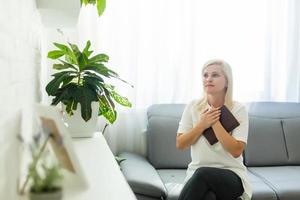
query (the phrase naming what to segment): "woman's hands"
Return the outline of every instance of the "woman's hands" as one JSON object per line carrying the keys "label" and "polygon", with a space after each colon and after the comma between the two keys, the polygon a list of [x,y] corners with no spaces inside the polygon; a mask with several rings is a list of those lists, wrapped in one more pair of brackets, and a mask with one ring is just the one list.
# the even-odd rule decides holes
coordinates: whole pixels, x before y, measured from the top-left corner
{"label": "woman's hands", "polygon": [[201,115],[198,125],[199,125],[205,129],[209,128],[210,127],[218,121],[219,121],[221,113],[220,107],[216,108],[212,107],[210,108],[205,110]]}
{"label": "woman's hands", "polygon": [[178,133],[176,139],[176,147],[179,149],[183,149],[187,148],[195,143],[198,139],[203,133],[204,130],[212,126],[218,122],[220,118],[221,112],[219,109],[220,108],[215,108],[211,107],[213,108],[207,109],[202,113],[199,121],[197,125],[188,132],[184,134],[182,133]]}

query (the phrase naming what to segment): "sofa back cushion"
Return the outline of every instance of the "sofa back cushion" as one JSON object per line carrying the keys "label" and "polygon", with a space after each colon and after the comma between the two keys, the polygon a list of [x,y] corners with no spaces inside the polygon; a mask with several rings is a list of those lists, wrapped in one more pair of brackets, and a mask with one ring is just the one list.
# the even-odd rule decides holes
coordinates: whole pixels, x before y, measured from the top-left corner
{"label": "sofa back cushion", "polygon": [[147,114],[148,121],[147,130],[147,152],[148,158],[151,164],[156,168],[162,169],[165,168],[187,168],[187,166],[190,161],[190,150],[188,149],[183,151],[176,149],[176,139],[177,131],[180,119],[185,106],[184,104],[156,104],[149,107]]}
{"label": "sofa back cushion", "polygon": [[284,133],[285,134],[286,146],[288,153],[288,163],[292,165],[300,165],[300,117],[298,118],[294,118],[286,119],[282,120],[282,124]]}
{"label": "sofa back cushion", "polygon": [[248,166],[266,166],[279,165],[300,164],[300,150],[296,147],[300,145],[300,103],[290,103],[268,102],[258,102],[256,103],[252,103],[248,105],[249,117],[249,133],[247,146],[244,153],[245,159],[245,164]]}
{"label": "sofa back cushion", "polygon": [[248,141],[247,146],[245,152],[245,164],[248,166],[260,166],[281,165],[287,162],[288,158],[287,157],[287,153],[286,149],[284,136],[281,124],[281,120],[277,119],[261,118],[253,117],[249,117],[249,130]]}

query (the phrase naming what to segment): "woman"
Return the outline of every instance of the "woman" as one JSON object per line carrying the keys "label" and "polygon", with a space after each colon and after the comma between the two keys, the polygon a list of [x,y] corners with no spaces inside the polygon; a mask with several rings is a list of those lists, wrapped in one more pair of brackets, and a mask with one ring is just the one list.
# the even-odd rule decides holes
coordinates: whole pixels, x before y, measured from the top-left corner
{"label": "woman", "polygon": [[[232,100],[232,74],[230,66],[222,60],[211,60],[204,64],[202,71],[202,75],[204,92],[202,99],[193,101],[187,105],[184,111],[180,122],[176,139],[176,145],[178,149],[183,149],[191,147],[191,154],[192,160],[188,167],[186,181],[178,200],[207,200],[211,199],[211,193],[219,200],[234,200],[239,197],[246,200],[251,199],[252,192],[247,174],[247,170],[243,163],[242,153],[247,142],[248,132],[248,115],[245,107],[241,104]],[[239,126],[233,130],[231,134],[225,130],[219,120],[221,112],[219,108],[224,105],[228,108],[239,122]],[[204,130],[210,127],[214,130],[218,142],[212,145],[202,135]]]}

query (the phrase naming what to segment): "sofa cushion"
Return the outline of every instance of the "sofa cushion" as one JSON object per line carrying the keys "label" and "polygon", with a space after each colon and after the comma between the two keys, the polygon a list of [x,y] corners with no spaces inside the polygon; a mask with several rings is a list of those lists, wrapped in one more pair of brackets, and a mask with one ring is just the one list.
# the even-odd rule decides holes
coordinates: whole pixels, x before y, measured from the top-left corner
{"label": "sofa cushion", "polygon": [[262,179],[271,186],[276,193],[279,199],[282,200],[299,200],[300,194],[300,166],[275,166],[271,167],[252,167],[248,168],[251,172]]}
{"label": "sofa cushion", "polygon": [[282,121],[283,125],[283,129],[285,136],[287,149],[288,151],[288,160],[289,164],[294,164],[292,165],[298,164],[299,166],[300,162],[300,152],[299,148],[300,134],[300,118],[292,118],[290,119],[285,119]]}
{"label": "sofa cushion", "polygon": [[161,178],[164,183],[167,190],[168,195],[167,198],[169,200],[177,200],[179,196],[182,189],[183,185],[186,175],[186,169],[164,169],[160,170],[157,170]]}
{"label": "sofa cushion", "polygon": [[276,119],[280,118],[284,119],[285,118],[300,118],[300,103],[282,102],[256,102],[252,103],[247,104],[249,116],[255,117],[272,118],[276,118]]}
{"label": "sofa cushion", "polygon": [[132,153],[128,153],[124,152],[119,155],[120,157],[126,159],[121,162],[120,166],[125,177],[130,186],[134,193],[155,198],[159,198],[160,199],[166,197],[167,192],[163,183],[160,177],[157,172],[149,162],[143,157],[139,155]]}
{"label": "sofa cushion", "polygon": [[248,142],[245,151],[245,162],[246,166],[263,166],[278,165],[282,165],[287,164],[287,154],[284,137],[282,130],[281,121],[278,119],[268,119],[264,118],[250,117],[249,120],[249,131]]}
{"label": "sofa cushion", "polygon": [[191,159],[190,156],[190,150],[188,149],[184,151],[176,149],[176,139],[177,131],[179,123],[185,104],[159,104],[158,105],[154,105],[149,108],[147,114],[148,118],[147,135],[147,150],[148,158],[150,162],[154,167],[159,169],[166,168],[171,168],[175,169],[182,168],[186,168]]}
{"label": "sofa cushion", "polygon": [[258,177],[249,171],[248,172],[249,178],[251,183],[252,189],[253,190],[252,199],[259,200],[277,200],[277,197],[275,192],[268,184],[264,182],[264,180]]}

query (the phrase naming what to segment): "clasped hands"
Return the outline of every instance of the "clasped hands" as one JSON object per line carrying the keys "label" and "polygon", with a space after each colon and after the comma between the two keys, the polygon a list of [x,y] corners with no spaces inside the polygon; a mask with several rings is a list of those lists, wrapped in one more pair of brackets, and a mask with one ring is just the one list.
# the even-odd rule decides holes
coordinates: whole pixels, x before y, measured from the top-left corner
{"label": "clasped hands", "polygon": [[214,108],[213,106],[210,108],[205,109],[203,113],[202,113],[199,121],[199,125],[200,125],[205,129],[206,129],[210,127],[215,124],[215,123],[219,121],[221,114],[221,112],[220,107]]}

